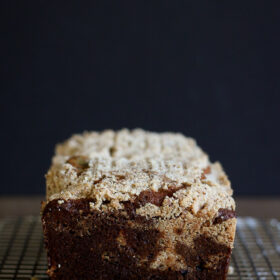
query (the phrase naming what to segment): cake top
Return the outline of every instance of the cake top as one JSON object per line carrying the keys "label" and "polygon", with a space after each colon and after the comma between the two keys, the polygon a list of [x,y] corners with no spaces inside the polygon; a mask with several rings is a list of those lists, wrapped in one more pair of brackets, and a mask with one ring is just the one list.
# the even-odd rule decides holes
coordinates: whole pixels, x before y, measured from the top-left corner
{"label": "cake top", "polygon": [[136,129],[131,131],[124,129],[116,132],[109,130],[101,132],[85,132],[80,135],[75,135],[56,147],[56,153],[53,159],[52,165],[46,176],[47,182],[47,200],[60,199],[70,199],[89,198],[93,200],[92,207],[99,210],[104,206],[119,209],[124,201],[133,201],[142,196],[147,196],[154,201],[148,201],[147,207],[152,205],[160,207],[169,200],[179,200],[181,207],[186,206],[188,200],[201,203],[203,196],[212,197],[220,196],[224,201],[219,204],[227,207],[234,208],[234,203],[231,197],[232,191],[228,180],[219,163],[212,164],[205,153],[199,148],[194,140],[177,133],[154,133]]}

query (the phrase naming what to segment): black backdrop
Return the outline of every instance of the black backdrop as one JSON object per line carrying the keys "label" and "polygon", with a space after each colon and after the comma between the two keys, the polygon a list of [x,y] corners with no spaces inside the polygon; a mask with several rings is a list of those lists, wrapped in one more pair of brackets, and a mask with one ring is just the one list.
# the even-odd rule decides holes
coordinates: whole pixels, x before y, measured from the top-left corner
{"label": "black backdrop", "polygon": [[106,128],[139,127],[156,131],[180,131],[197,139],[198,143],[209,153],[212,160],[220,160],[228,173],[237,194],[280,194],[279,175],[279,118],[280,16],[278,1],[79,1],[1,1],[1,116],[1,179],[0,194],[36,194],[44,192],[44,174],[49,166],[55,143],[84,130],[101,130]]}

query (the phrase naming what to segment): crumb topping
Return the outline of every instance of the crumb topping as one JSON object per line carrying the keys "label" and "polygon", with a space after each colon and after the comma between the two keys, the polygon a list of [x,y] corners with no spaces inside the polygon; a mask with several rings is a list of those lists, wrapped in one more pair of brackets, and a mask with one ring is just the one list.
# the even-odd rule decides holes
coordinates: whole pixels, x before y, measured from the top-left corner
{"label": "crumb topping", "polygon": [[[131,130],[124,129],[116,132],[109,130],[101,132],[86,132],[82,134],[73,136],[62,144],[57,145],[51,168],[46,175],[47,191],[47,200],[59,199],[63,200],[85,198],[92,198],[91,209],[98,209],[110,208],[118,209],[123,208],[123,203],[127,201],[136,201],[145,210],[151,203],[140,203],[143,199],[154,201],[153,208],[162,208],[162,212],[165,205],[176,202],[181,211],[181,207],[194,207],[198,212],[201,207],[228,208],[235,209],[230,183],[220,164],[210,162],[207,155],[197,146],[195,140],[178,133],[155,133],[144,131],[140,129]],[[208,201],[214,195],[218,197],[215,201],[217,205],[213,205]]]}

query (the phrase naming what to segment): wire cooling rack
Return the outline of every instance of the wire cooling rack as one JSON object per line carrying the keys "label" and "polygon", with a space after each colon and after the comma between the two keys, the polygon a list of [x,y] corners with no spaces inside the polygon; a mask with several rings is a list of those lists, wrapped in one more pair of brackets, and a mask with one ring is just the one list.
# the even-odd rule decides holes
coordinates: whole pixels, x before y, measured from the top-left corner
{"label": "wire cooling rack", "polygon": [[[238,222],[235,246],[232,257],[229,271],[228,280],[241,279],[259,279],[261,280],[280,279],[280,221],[275,219],[271,220],[259,220],[252,218],[239,218]],[[30,216],[22,218],[7,218],[0,221],[0,279],[27,279],[31,280],[48,279],[46,275],[47,262],[43,244],[41,224],[39,217]]]}

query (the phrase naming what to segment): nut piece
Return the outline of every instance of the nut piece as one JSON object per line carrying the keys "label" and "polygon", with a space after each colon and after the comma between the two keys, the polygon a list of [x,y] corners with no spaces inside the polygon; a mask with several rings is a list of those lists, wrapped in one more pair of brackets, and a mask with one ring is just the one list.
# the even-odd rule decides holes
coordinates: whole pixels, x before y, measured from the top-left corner
{"label": "nut piece", "polygon": [[85,170],[88,168],[89,168],[89,161],[88,157],[84,156],[73,156],[66,161],[70,164],[77,169],[77,174],[79,175]]}

